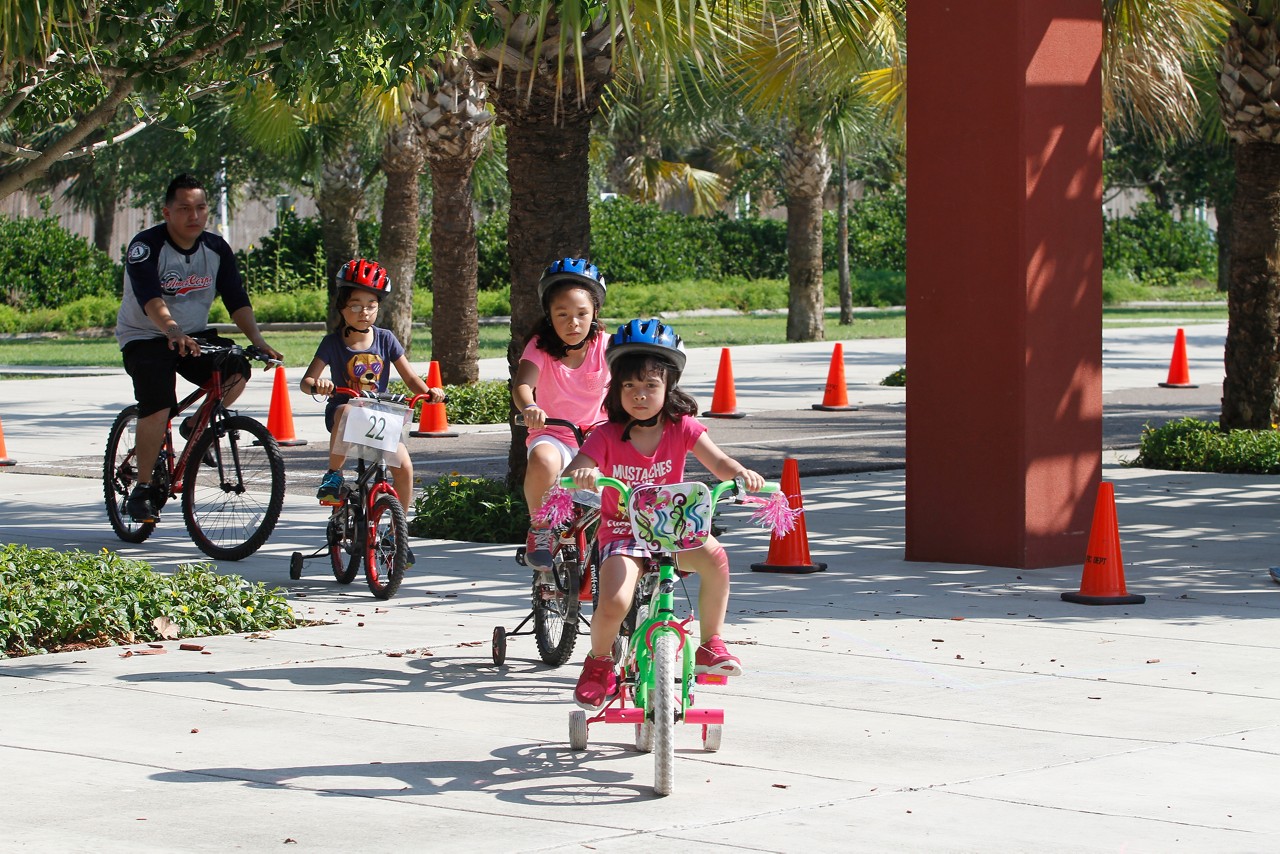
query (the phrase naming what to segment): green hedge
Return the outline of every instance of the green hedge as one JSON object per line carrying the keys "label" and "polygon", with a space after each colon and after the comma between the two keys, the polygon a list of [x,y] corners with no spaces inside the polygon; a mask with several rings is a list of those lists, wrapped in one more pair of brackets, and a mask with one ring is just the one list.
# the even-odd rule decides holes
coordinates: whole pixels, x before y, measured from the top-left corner
{"label": "green hedge", "polygon": [[1133,216],[1105,220],[1103,246],[1104,267],[1114,272],[1127,272],[1140,282],[1157,285],[1176,285],[1180,274],[1194,273],[1211,281],[1216,280],[1217,248],[1213,232],[1202,222],[1174,219],[1171,214],[1150,203],[1138,204]]}
{"label": "green hedge", "polygon": [[0,303],[21,311],[44,308],[57,308],[86,297],[117,294],[122,291],[123,267],[81,237],[72,234],[60,226],[57,219],[52,216],[12,218],[0,214],[0,269],[4,270],[4,288],[0,292]]}
{"label": "green hedge", "polygon": [[1146,426],[1140,438],[1139,455],[1131,464],[1135,466],[1171,470],[1231,473],[1280,474],[1280,432],[1275,429],[1258,431],[1246,430],[1222,431],[1217,423],[1185,418],[1156,427]]}

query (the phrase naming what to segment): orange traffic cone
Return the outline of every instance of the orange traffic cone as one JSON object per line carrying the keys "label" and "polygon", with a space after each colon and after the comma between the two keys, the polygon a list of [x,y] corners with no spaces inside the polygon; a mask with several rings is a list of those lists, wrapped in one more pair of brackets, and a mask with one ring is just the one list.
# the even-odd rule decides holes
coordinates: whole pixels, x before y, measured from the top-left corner
{"label": "orange traffic cone", "polygon": [[1125,583],[1114,498],[1114,488],[1110,482],[1102,482],[1099,487],[1084,566],[1081,588],[1078,593],[1062,593],[1061,598],[1066,601],[1085,605],[1140,604],[1145,603],[1145,596],[1128,594]]}
{"label": "orange traffic cone", "polygon": [[[796,517],[794,529],[785,535],[772,534],[768,554],[764,563],[751,564],[752,571],[797,574],[817,573],[826,569],[827,564],[811,560],[808,543],[805,517],[803,512]],[[793,510],[803,510],[797,462],[794,458],[785,458],[780,485]]]}
{"label": "orange traffic cone", "polygon": [[296,438],[284,366],[277,366],[273,382],[272,394],[267,423],[267,428],[280,446],[295,446],[307,444],[307,440]]}
{"label": "orange traffic cone", "polygon": [[1175,342],[1169,369],[1167,381],[1157,384],[1161,387],[1170,388],[1199,388],[1190,382],[1184,329],[1179,328],[1176,333]]}
{"label": "orange traffic cone", "polygon": [[[444,403],[423,402],[418,430],[411,431],[411,436],[434,438],[457,437],[460,433],[450,430],[447,420],[446,407]],[[430,361],[426,383],[430,388],[443,387],[438,361]]]}
{"label": "orange traffic cone", "polygon": [[812,409],[826,411],[856,411],[858,407],[849,404],[845,379],[843,347],[841,343],[836,343],[833,351],[822,404],[813,404]]}
{"label": "orange traffic cone", "polygon": [[713,395],[711,409],[702,413],[703,417],[732,418],[744,418],[747,413],[737,410],[736,395],[730,357],[729,348],[722,348],[718,373]]}
{"label": "orange traffic cone", "polygon": [[0,425],[0,467],[4,467],[16,465],[16,461],[8,457],[4,440],[2,423]]}

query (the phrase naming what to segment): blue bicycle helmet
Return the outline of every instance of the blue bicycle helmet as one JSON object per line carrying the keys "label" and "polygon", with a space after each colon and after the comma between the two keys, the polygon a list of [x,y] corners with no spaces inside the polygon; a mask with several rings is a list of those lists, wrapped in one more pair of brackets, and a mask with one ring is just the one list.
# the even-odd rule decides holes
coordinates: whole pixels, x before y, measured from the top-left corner
{"label": "blue bicycle helmet", "polygon": [[553,286],[566,282],[585,287],[594,292],[600,305],[604,305],[606,294],[606,283],[596,266],[585,259],[566,257],[556,261],[546,268],[539,281],[537,291],[539,300],[545,312],[547,308],[547,296]]}
{"label": "blue bicycle helmet", "polygon": [[620,327],[610,339],[606,351],[606,360],[611,369],[616,359],[630,353],[648,353],[665,358],[673,363],[678,372],[683,372],[686,364],[686,354],[681,337],[670,327],[657,318],[645,320],[635,319]]}

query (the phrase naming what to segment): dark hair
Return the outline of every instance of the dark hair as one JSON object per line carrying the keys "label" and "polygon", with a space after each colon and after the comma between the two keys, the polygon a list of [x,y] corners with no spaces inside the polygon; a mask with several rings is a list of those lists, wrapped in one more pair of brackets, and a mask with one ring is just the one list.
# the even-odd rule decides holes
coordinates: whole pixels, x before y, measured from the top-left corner
{"label": "dark hair", "polygon": [[349,301],[352,295],[358,291],[372,296],[380,306],[381,298],[379,294],[366,288],[359,288],[351,286],[339,286],[335,292],[334,306],[339,316],[336,326],[333,331],[340,336],[345,332],[347,325],[341,313]]}
{"label": "dark hair", "polygon": [[543,306],[544,310],[540,319],[534,323],[525,340],[525,346],[531,340],[535,340],[537,349],[542,350],[557,359],[564,358],[569,352],[567,346],[557,333],[547,311],[554,296],[560,292],[572,288],[578,288],[587,293],[593,307],[593,317],[592,326],[585,339],[587,343],[593,341],[597,335],[603,334],[604,330],[599,320],[600,305],[597,293],[584,284],[576,281],[566,281],[552,286],[545,295]]}
{"label": "dark hair", "polygon": [[201,181],[195,177],[187,173],[182,173],[173,178],[169,184],[166,192],[165,201],[166,206],[172,203],[176,197],[177,191],[187,189],[197,189],[205,192],[205,187]]}
{"label": "dark hair", "polygon": [[671,361],[653,353],[638,352],[620,356],[615,360],[611,369],[610,383],[605,398],[605,408],[610,422],[624,424],[629,423],[633,417],[624,408],[621,401],[623,381],[644,378],[653,375],[661,376],[667,387],[662,413],[666,420],[673,422],[686,415],[694,415],[698,412],[696,400],[678,387],[681,375]]}

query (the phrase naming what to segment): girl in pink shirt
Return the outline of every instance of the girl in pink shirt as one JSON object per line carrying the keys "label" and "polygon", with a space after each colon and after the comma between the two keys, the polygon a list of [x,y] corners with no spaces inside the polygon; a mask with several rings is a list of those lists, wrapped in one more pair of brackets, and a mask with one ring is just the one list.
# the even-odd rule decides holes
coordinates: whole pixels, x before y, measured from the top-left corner
{"label": "girl in pink shirt", "polygon": [[526,543],[526,563],[537,570],[550,570],[552,562],[553,532],[535,519],[544,502],[544,496],[579,450],[572,431],[562,426],[546,426],[548,416],[570,421],[584,429],[603,421],[602,405],[609,377],[605,357],[606,337],[597,319],[606,294],[606,284],[597,267],[583,259],[564,258],[547,267],[539,283],[538,293],[545,315],[530,335],[518,366],[512,389],[513,404],[520,411],[529,430],[527,441],[528,462],[523,489],[532,520]]}
{"label": "girl in pink shirt", "polygon": [[[611,337],[606,355],[612,378],[605,404],[609,421],[593,431],[566,471],[580,488],[595,488],[598,476],[608,475],[631,485],[678,483],[684,479],[685,458],[690,451],[719,480],[742,478],[748,491],[759,491],[765,479],[722,452],[707,435],[706,429],[694,416],[698,408],[693,398],[677,387],[686,359],[680,336],[656,319],[631,321]],[[618,683],[611,649],[631,601],[647,552],[631,535],[629,524],[613,490],[606,490],[598,537],[600,548],[599,598],[591,622],[591,650],[575,689],[575,702],[584,709],[597,710],[618,693]],[[723,547],[712,536],[698,549],[679,552],[680,569],[699,573],[699,621],[701,644],[695,655],[695,672],[741,676],[741,662],[728,651],[720,636],[727,609],[730,586],[728,558]]]}

